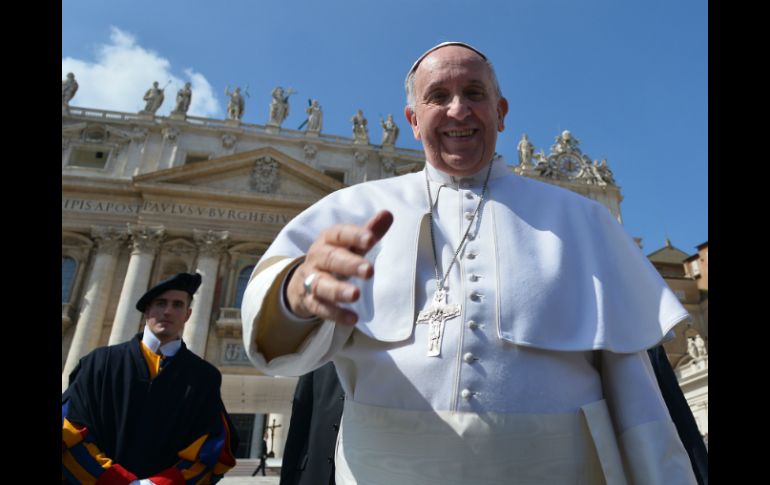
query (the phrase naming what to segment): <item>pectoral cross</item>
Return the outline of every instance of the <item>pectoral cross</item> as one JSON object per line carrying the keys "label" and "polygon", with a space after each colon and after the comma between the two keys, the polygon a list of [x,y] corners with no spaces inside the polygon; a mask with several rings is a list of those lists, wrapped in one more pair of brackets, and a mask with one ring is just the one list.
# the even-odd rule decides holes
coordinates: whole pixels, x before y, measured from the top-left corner
{"label": "pectoral cross", "polygon": [[418,314],[417,324],[429,324],[429,335],[427,356],[439,356],[441,352],[441,346],[445,321],[460,315],[461,310],[461,306],[457,304],[445,304],[446,295],[443,290],[437,290],[433,298],[431,305],[427,310],[423,311]]}

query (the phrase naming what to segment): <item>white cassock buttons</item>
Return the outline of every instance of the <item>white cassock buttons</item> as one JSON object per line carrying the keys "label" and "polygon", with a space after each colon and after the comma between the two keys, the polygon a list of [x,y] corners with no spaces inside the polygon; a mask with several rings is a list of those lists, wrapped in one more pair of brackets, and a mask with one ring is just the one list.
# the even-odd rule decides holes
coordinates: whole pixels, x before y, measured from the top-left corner
{"label": "white cassock buttons", "polygon": [[475,252],[470,252],[467,254],[467,258],[471,260],[475,259],[477,257],[477,253]]}
{"label": "white cassock buttons", "polygon": [[471,274],[469,278],[471,282],[477,282],[479,280],[479,276],[475,274]]}
{"label": "white cassock buttons", "polygon": [[469,352],[464,354],[463,359],[465,362],[470,364],[471,363],[476,359],[472,353]]}
{"label": "white cassock buttons", "polygon": [[462,395],[463,399],[468,400],[472,397],[473,393],[468,389],[463,389],[461,392],[461,397]]}
{"label": "white cassock buttons", "polygon": [[464,215],[467,221],[468,220],[472,220],[474,217],[474,213],[469,211],[466,211]]}
{"label": "white cassock buttons", "polygon": [[467,323],[467,324],[469,328],[475,330],[477,327],[478,329],[478,324],[473,320],[469,320]]}
{"label": "white cassock buttons", "polygon": [[473,193],[469,191],[467,193],[466,191],[465,197],[470,200],[472,200],[474,197]]}

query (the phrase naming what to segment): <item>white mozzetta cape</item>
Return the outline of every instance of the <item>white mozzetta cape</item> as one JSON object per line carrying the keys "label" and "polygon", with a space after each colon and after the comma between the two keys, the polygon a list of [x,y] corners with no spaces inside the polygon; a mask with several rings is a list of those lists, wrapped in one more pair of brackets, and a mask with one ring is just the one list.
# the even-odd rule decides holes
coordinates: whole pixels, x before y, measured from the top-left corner
{"label": "white mozzetta cape", "polygon": [[[485,203],[484,216],[493,219],[496,245],[498,338],[514,344],[561,351],[607,350],[618,353],[638,352],[658,344],[674,326],[689,316],[673,293],[632,239],[604,206],[568,190],[515,175],[499,160],[490,181],[490,199]],[[403,341],[412,335],[416,314],[421,310],[422,302],[415,302],[416,276],[418,244],[430,244],[424,173],[413,174],[360,184],[330,194],[294,219],[282,230],[261,260],[268,261],[273,257],[295,258],[303,255],[322,230],[336,223],[363,224],[379,210],[389,209],[395,216],[392,228],[366,257],[374,263],[376,277],[368,281],[356,281],[362,288],[362,298],[350,307],[359,314],[358,330],[375,339],[386,342]],[[374,307],[374,296],[379,300],[393,303]],[[244,303],[244,318],[250,312]]]}

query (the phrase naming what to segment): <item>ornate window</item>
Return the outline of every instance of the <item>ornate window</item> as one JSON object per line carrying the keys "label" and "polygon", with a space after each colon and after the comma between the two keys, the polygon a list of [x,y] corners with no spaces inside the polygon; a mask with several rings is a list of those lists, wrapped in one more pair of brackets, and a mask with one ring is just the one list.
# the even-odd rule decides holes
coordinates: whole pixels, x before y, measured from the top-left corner
{"label": "ornate window", "polygon": [[75,280],[77,265],[76,260],[67,256],[62,256],[62,304],[69,302]]}
{"label": "ornate window", "polygon": [[78,308],[90,254],[93,246],[93,241],[84,235],[72,232],[63,231],[62,236],[62,330],[63,334],[72,325],[78,312]]}
{"label": "ornate window", "polygon": [[[221,337],[228,337],[240,339],[242,326],[241,319],[241,306],[246,287],[252,272],[267,247],[266,243],[248,242],[235,245],[228,250],[228,254],[226,290],[222,294],[220,312],[216,322],[217,334]],[[245,365],[241,363],[225,364],[223,359],[223,365]]]}
{"label": "ornate window", "polygon": [[104,169],[112,151],[110,147],[102,146],[88,146],[82,145],[73,147],[72,152],[70,156],[69,165],[79,167],[99,169]]}
{"label": "ornate window", "polygon": [[132,139],[139,139],[146,136],[146,132],[142,130],[125,131],[114,127],[110,127],[100,123],[76,123],[62,127],[62,139],[63,161],[67,166],[97,170],[108,170],[121,149],[129,145]]}
{"label": "ornate window", "polygon": [[238,277],[236,289],[236,295],[234,305],[236,308],[240,308],[245,290],[248,283],[251,275],[256,265],[249,265],[242,269],[239,274]]}

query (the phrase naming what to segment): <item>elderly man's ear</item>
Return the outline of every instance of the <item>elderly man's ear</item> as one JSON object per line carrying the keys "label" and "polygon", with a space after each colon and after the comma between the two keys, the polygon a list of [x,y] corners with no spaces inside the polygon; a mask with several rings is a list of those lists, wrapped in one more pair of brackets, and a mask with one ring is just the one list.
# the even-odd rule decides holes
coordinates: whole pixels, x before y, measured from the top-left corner
{"label": "elderly man's ear", "polygon": [[504,131],[504,119],[508,111],[509,107],[507,99],[502,96],[498,102],[497,110],[498,114],[498,124],[497,128],[498,132]]}
{"label": "elderly man's ear", "polygon": [[420,140],[421,138],[417,122],[417,116],[415,112],[407,105],[404,110],[405,116],[411,127],[413,131],[413,135],[416,140]]}

